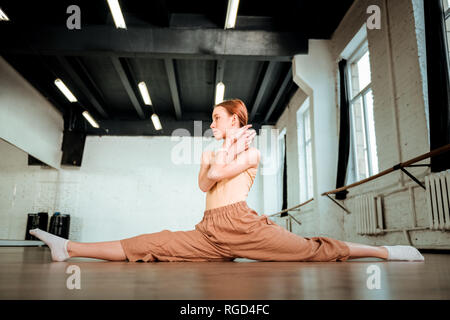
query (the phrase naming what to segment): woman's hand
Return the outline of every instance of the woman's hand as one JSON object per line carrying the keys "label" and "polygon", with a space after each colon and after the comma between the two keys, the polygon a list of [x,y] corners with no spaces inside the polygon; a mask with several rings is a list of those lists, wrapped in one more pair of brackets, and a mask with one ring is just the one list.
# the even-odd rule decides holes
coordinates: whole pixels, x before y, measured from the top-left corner
{"label": "woman's hand", "polygon": [[248,150],[249,147],[253,140],[256,135],[256,131],[253,129],[249,129],[251,130],[245,130],[243,134],[239,136],[239,138],[231,145],[230,150],[232,150],[235,155],[237,155],[244,151]]}
{"label": "woman's hand", "polygon": [[247,125],[242,127],[234,131],[231,130],[227,131],[226,136],[225,143],[224,147],[228,149],[231,148],[236,141],[245,134],[248,133],[247,129],[253,125],[249,124]]}

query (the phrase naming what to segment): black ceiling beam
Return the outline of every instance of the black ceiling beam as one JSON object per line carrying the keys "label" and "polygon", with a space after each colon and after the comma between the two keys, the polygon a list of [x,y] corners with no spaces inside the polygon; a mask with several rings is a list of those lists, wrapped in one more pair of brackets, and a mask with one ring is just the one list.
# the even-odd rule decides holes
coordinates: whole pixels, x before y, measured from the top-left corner
{"label": "black ceiling beam", "polygon": [[[215,15],[196,13],[171,13],[170,22],[170,28],[200,28],[207,29],[211,28],[220,29],[224,29],[226,17],[227,6],[225,6],[222,14],[219,10],[221,9],[215,8],[216,13]],[[258,30],[281,31],[293,31],[291,30],[286,30],[276,29],[274,23],[274,18],[267,16],[245,16],[237,15],[235,30]]]}
{"label": "black ceiling beam", "polygon": [[290,67],[280,87],[272,104],[264,119],[264,122],[267,123],[274,110],[278,105],[278,104],[288,85],[289,81],[292,81],[292,67]]}
{"label": "black ceiling beam", "polygon": [[22,39],[27,39],[29,44],[39,53],[48,55],[83,56],[95,55],[117,57],[128,57],[202,59],[209,59],[214,60],[218,58],[235,59],[290,61],[295,54],[308,54],[308,39],[297,32],[278,32],[259,30],[188,29],[179,29],[144,27],[129,27],[125,30],[115,28],[111,26],[84,26],[79,30],[74,31],[63,27],[42,26],[34,28],[20,28],[16,25],[3,24],[0,28],[0,33],[2,40],[2,46],[0,52],[35,54]]}
{"label": "black ceiling beam", "polygon": [[[165,0],[151,0],[149,1],[121,1],[120,6],[127,26],[131,26],[140,24],[151,25],[158,27],[170,27],[170,22],[171,14],[169,11]],[[114,25],[114,20],[108,7],[107,11],[106,23],[110,25]],[[109,6],[105,3],[105,7]],[[90,2],[97,2],[95,1],[87,1]],[[103,2],[107,1],[99,1]]]}
{"label": "black ceiling beam", "polygon": [[216,84],[223,81],[223,80],[225,65],[225,60],[221,59],[218,59],[216,62],[215,82],[215,85],[218,85]]}
{"label": "black ceiling beam", "polygon": [[188,120],[205,121],[208,123],[208,127],[210,125],[212,121],[211,118],[212,111],[208,110],[208,112],[196,111],[194,111],[184,112],[183,116],[183,120]]}
{"label": "black ceiling beam", "polygon": [[270,81],[273,77],[276,66],[278,63],[274,61],[269,61],[268,64],[267,68],[265,72],[263,80],[260,86],[254,103],[252,107],[249,119],[249,122],[252,122],[261,104],[262,99],[264,95],[267,91],[267,88]]}
{"label": "black ceiling beam", "polygon": [[100,98],[103,103],[104,103],[105,99],[101,89],[98,86],[96,82],[92,77],[86,66],[83,62],[80,57],[74,57],[74,60],[78,66],[82,73],[87,79],[87,80],[95,92]]}
{"label": "black ceiling beam", "polygon": [[166,71],[167,73],[170,91],[171,92],[171,96],[174,107],[177,120],[181,120],[182,118],[182,114],[180,101],[177,82],[177,79],[175,71],[174,62],[172,59],[168,58],[164,59]]}
{"label": "black ceiling beam", "polygon": [[[100,128],[94,128],[88,124],[86,130],[87,135],[104,135],[127,136],[197,136],[212,137],[212,132],[210,128],[211,121],[202,121],[186,120],[176,121],[173,116],[168,117],[164,115],[159,115],[162,126],[162,130],[156,130],[153,125],[152,121],[132,120],[100,120],[98,121]],[[258,132],[261,127],[261,123],[253,123],[252,128]]]}
{"label": "black ceiling beam", "polygon": [[111,57],[111,60],[115,69],[118,74],[123,85],[132,103],[138,114],[141,119],[145,119],[145,115],[134,90],[131,83],[136,83],[130,79],[131,71],[127,63],[123,64],[122,63],[119,58],[115,57]]}
{"label": "black ceiling beam", "polygon": [[89,101],[92,105],[99,113],[103,118],[109,118],[109,116],[102,106],[101,104],[88,88],[83,80],[77,72],[71,65],[65,57],[61,56],[57,56],[57,59],[65,71],[70,77],[74,83],[77,87]]}

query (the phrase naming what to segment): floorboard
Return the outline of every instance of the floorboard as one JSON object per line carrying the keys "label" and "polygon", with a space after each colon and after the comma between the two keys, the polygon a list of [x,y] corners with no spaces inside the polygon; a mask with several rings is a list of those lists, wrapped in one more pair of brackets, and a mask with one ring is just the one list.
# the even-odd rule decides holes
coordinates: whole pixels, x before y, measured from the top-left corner
{"label": "floorboard", "polygon": [[[278,300],[328,299],[450,299],[450,255],[445,253],[424,253],[425,262],[387,261],[375,258],[356,259],[345,262],[264,262],[237,258],[234,262],[114,262],[97,259],[81,258],[72,258],[64,262],[52,262],[49,247],[0,247],[0,299],[128,299],[141,300],[145,299],[229,300],[273,299]],[[80,289],[68,289],[67,280],[73,274],[65,272],[71,266],[78,266],[80,271]],[[368,277],[374,274],[370,267],[380,271],[380,288],[369,289],[367,285]]]}

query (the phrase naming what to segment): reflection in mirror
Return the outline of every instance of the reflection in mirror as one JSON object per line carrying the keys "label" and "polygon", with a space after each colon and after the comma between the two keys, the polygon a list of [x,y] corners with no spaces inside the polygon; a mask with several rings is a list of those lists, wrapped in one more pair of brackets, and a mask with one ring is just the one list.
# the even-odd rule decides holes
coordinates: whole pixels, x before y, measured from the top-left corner
{"label": "reflection in mirror", "polygon": [[45,181],[49,175],[57,173],[57,170],[50,167],[7,141],[0,139],[0,240],[0,245],[5,246],[24,245],[23,241],[26,240],[26,245],[34,245],[42,243],[38,239],[30,235],[26,230],[38,227],[46,230],[48,225],[51,208],[40,204],[49,203],[45,198],[51,196],[53,193],[51,186],[54,184],[46,183],[49,188],[45,189]]}

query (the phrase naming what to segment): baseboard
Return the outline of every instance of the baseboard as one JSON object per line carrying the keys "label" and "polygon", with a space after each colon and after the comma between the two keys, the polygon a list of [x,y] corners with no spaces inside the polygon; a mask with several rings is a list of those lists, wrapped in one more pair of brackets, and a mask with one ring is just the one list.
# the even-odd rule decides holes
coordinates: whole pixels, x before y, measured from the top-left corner
{"label": "baseboard", "polygon": [[14,240],[4,239],[0,239],[0,247],[20,246],[42,246],[46,244],[42,241],[36,240]]}

